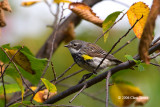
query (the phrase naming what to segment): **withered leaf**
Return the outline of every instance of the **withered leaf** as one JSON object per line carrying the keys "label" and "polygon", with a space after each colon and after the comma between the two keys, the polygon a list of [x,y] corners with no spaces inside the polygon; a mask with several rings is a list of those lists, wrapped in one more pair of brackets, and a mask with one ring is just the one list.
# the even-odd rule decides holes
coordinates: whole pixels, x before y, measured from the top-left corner
{"label": "withered leaf", "polygon": [[0,2],[0,6],[3,10],[11,12],[12,10],[9,4],[8,0],[2,0],[4,1]]}
{"label": "withered leaf", "polygon": [[82,18],[95,24],[99,26],[102,26],[103,20],[102,20],[97,16],[96,15],[92,10],[90,7],[83,3],[79,3],[75,2],[74,3],[70,3],[69,8],[71,10]]}
{"label": "withered leaf", "polygon": [[0,27],[2,27],[6,26],[5,17],[4,12],[0,7]]}

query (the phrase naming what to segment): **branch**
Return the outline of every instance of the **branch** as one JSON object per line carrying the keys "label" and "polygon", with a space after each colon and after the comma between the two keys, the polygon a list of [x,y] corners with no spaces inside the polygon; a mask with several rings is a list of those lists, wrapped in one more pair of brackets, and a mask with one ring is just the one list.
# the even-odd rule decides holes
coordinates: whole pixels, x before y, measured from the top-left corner
{"label": "branch", "polygon": [[138,38],[136,36],[134,37],[130,40],[128,41],[118,49],[111,54],[114,55],[116,53],[129,44],[135,39]]}
{"label": "branch", "polygon": [[[66,37],[65,35],[66,29],[69,25],[71,23],[75,24],[73,25],[76,26],[80,23],[81,19],[80,17],[73,13],[59,26],[59,30],[58,28],[57,31],[54,30],[48,39],[41,48],[37,54],[36,57],[41,58],[49,58],[50,54],[51,48],[53,37],[55,34],[56,31],[57,33],[55,38],[55,42],[53,48],[54,46],[53,53],[55,52],[55,51],[61,43]],[[84,3],[92,7],[93,5],[103,0],[85,0]]]}
{"label": "branch", "polygon": [[108,107],[108,106],[109,102],[108,104],[109,100],[109,80],[111,75],[111,71],[109,71],[106,78],[106,106],[104,107]]}
{"label": "branch", "polygon": [[143,14],[142,17],[139,19],[137,19],[133,26],[121,37],[120,37],[116,43],[114,44],[110,50],[101,61],[94,71],[95,73],[97,71],[100,66],[107,57],[117,45],[121,40],[122,39],[128,35],[128,34],[134,27],[137,23],[138,22],[143,18]]}
{"label": "branch", "polygon": [[116,24],[121,20],[122,20],[126,13],[124,13],[121,17],[120,19],[113,23],[111,27],[107,29],[104,33],[97,38],[94,42],[95,43],[101,38],[108,32],[112,29],[112,27]]}
{"label": "branch", "polygon": [[4,77],[2,67],[3,67],[0,63],[0,72],[2,76],[1,78],[2,80],[3,92],[4,97],[4,101],[5,107],[6,107],[7,100],[6,99],[6,91],[5,86],[4,79],[3,75]]}
{"label": "branch", "polygon": [[[89,80],[84,83],[79,84],[68,89],[62,92],[57,95],[52,97],[44,102],[44,104],[51,104],[63,99],[64,98],[78,91],[87,83],[87,87],[86,88],[90,87],[95,84],[105,79],[108,74],[108,71],[105,72],[97,76],[92,79]],[[112,75],[121,70],[130,68],[131,67],[135,65],[135,62],[133,61],[127,61],[125,62],[120,64],[115,67],[110,69],[109,71],[111,72],[111,76]],[[149,49],[149,54],[151,54],[157,50],[160,49],[160,43],[157,44]],[[136,60],[140,59],[139,55],[136,56],[138,57],[135,57]]]}

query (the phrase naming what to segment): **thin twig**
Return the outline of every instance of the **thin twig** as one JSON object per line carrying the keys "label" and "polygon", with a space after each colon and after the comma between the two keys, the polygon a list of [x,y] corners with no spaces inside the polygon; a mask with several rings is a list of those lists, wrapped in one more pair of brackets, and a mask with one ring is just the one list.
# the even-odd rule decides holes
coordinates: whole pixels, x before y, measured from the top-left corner
{"label": "thin twig", "polygon": [[[71,74],[55,82],[55,84],[56,84],[62,81],[75,75],[85,70],[83,69],[79,70],[78,71]],[[53,82],[53,81],[52,80],[52,82]]]}
{"label": "thin twig", "polygon": [[[22,47],[17,50],[17,51],[12,57],[9,62],[6,66],[1,76],[0,75],[0,79],[2,75],[3,77],[3,73],[4,74],[6,70],[9,66],[15,56],[24,46],[22,46]],[[2,46],[1,48],[0,46],[1,50],[3,50]]]}
{"label": "thin twig", "polygon": [[109,80],[111,75],[111,71],[109,71],[107,76],[106,79],[106,107],[108,107],[109,103]]}
{"label": "thin twig", "polygon": [[95,43],[108,32],[113,26],[121,20],[122,20],[122,19],[125,15],[127,13],[123,14],[121,18],[115,22],[114,23],[108,30],[107,28],[107,32],[106,30],[102,35],[98,37],[94,43]]}
{"label": "thin twig", "polygon": [[[62,11],[59,22],[57,23],[54,30],[55,30],[52,40],[51,44],[51,48],[49,57],[48,62],[41,76],[41,78],[43,78],[49,66],[49,63],[51,60],[54,49],[54,45],[57,32],[58,29],[61,22],[63,18],[63,12],[65,11]],[[42,81],[40,79],[40,81],[37,87],[38,87],[35,91],[35,92],[31,98],[31,102],[32,101],[35,95],[42,87],[40,85]],[[63,3],[62,7],[62,9],[64,5]],[[50,8],[50,7],[49,6],[49,8]],[[58,13],[57,12],[57,14],[58,14]]]}
{"label": "thin twig", "polygon": [[[84,84],[84,83],[80,84],[79,84],[70,88],[55,96],[50,98],[46,101],[43,103],[47,104],[45,103],[49,104],[52,104],[58,101],[63,99],[68,96],[76,92],[82,88]],[[130,61],[130,62],[127,61],[115,67],[110,69],[110,70],[112,74],[110,75],[112,75],[120,71],[121,70],[129,68],[135,65],[135,62],[134,61]],[[90,87],[95,84],[105,79],[108,73],[108,71],[105,72],[97,76],[90,80],[86,81],[88,85],[87,89],[89,87]],[[160,48],[160,43],[157,44],[149,49],[149,54],[151,54]],[[22,98],[20,97],[15,99],[13,99],[15,100],[10,102],[6,105],[9,106],[12,104],[13,104],[18,101],[22,100]],[[24,95],[24,99],[25,98],[31,95],[33,93],[28,93]],[[140,59],[140,57],[138,56],[136,56],[135,59],[136,60]]]}
{"label": "thin twig", "polygon": [[150,59],[153,59],[159,56],[160,54],[160,52],[156,54],[155,55],[150,57]]}
{"label": "thin twig", "polygon": [[71,66],[66,69],[61,75],[57,77],[57,79],[61,78],[64,74],[72,68],[76,63],[74,62]]}
{"label": "thin twig", "polygon": [[[105,101],[99,98],[98,98],[94,95],[83,91],[82,94],[87,95],[85,96],[91,97],[91,98],[100,102],[105,103]],[[71,85],[59,83],[58,85],[69,88],[72,87]]]}
{"label": "thin twig", "polygon": [[87,84],[85,84],[79,92],[68,102],[70,103],[81,93],[85,88],[86,90]]}
{"label": "thin twig", "polygon": [[52,10],[52,5],[50,4],[49,3],[47,0],[44,0],[44,1],[49,8],[50,13],[54,16],[56,16],[55,12],[54,14]]}
{"label": "thin twig", "polygon": [[112,53],[112,55],[116,53],[129,44],[135,39],[138,38],[136,36],[134,37],[130,40],[128,41],[122,46],[118,49]]}
{"label": "thin twig", "polygon": [[121,40],[122,38],[126,37],[128,33],[132,30],[137,23],[139,21],[143,18],[143,14],[142,17],[139,19],[137,19],[133,26],[121,37],[119,38],[117,42],[113,45],[111,49],[105,56],[99,64],[94,71],[95,73],[97,70],[106,58],[116,46]]}
{"label": "thin twig", "polygon": [[[55,79],[50,81],[50,82],[54,82],[54,84],[57,84],[65,80],[65,79],[67,79],[85,70],[84,69],[78,70],[77,72],[75,72],[59,80],[55,81]],[[37,88],[37,90],[35,91],[36,94],[38,91],[41,90],[45,85],[41,85],[41,86],[39,86],[39,88]],[[33,98],[31,99],[31,102]],[[33,96],[32,97],[33,97]]]}
{"label": "thin twig", "polygon": [[160,40],[160,37],[159,37],[151,43],[150,47],[151,47]]}
{"label": "thin twig", "polygon": [[53,62],[51,60],[52,71],[53,71],[55,82],[57,80],[56,73],[54,69]]}
{"label": "thin twig", "polygon": [[1,48],[4,53],[5,53],[8,58],[13,64],[18,72],[23,82],[28,89],[33,93],[35,92],[28,86],[28,85],[24,80],[24,79],[18,67],[17,66],[11,59],[7,53],[3,48]]}
{"label": "thin twig", "polygon": [[160,65],[158,64],[157,64],[150,62],[150,64],[156,66],[160,67]]}
{"label": "thin twig", "polygon": [[0,65],[0,71],[2,76],[1,80],[2,78],[2,84],[4,93],[3,91],[4,98],[4,102],[5,106],[6,107],[7,100],[6,97],[6,93],[5,86],[4,79],[2,74],[4,73],[1,73],[5,71],[2,71],[2,67],[4,67]]}

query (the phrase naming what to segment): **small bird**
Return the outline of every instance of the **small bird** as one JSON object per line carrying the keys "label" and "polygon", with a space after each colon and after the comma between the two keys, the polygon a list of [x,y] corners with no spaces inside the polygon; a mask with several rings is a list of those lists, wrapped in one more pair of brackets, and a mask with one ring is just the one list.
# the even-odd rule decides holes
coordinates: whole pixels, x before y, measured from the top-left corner
{"label": "small bird", "polygon": [[102,49],[102,48],[97,45],[93,43],[83,41],[79,40],[75,40],[71,41],[68,45],[65,45],[69,50],[75,62],[81,67],[85,69],[90,72],[95,73],[96,73],[105,69],[110,66],[117,65],[123,62],[119,61],[121,60],[116,59],[113,55],[109,54],[105,59],[98,69],[94,72],[97,67],[100,63],[107,53],[107,52]]}

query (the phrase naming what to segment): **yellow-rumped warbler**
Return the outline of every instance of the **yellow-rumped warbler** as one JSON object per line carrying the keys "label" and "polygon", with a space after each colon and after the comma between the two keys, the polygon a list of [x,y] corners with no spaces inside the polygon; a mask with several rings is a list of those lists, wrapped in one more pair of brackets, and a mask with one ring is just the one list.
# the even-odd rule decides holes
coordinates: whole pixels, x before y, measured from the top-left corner
{"label": "yellow-rumped warbler", "polygon": [[[102,48],[97,45],[96,44],[83,41],[79,40],[75,40],[71,41],[68,45],[65,45],[69,50],[75,62],[81,67],[87,70],[87,71],[94,72],[94,71],[96,68],[100,63],[107,53],[107,52],[102,49]],[[101,71],[106,68],[113,65],[117,65],[123,62],[119,61],[121,60],[116,59],[113,55],[109,54],[100,66],[96,72]]]}

